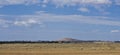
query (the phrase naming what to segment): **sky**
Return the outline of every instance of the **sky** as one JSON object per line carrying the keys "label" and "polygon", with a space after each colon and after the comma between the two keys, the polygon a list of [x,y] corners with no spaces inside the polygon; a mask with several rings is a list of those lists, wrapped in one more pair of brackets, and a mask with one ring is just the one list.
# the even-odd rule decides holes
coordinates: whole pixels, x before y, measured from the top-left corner
{"label": "sky", "polygon": [[11,40],[55,40],[63,38],[73,38],[81,40],[110,40],[114,41],[116,40],[120,40],[120,0],[0,0],[0,41]]}

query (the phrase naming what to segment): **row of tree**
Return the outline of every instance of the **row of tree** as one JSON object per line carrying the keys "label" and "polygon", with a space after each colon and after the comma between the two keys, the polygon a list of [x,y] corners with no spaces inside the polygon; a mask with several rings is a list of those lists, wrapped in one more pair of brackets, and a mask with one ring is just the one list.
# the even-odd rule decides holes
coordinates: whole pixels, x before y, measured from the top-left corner
{"label": "row of tree", "polygon": [[[0,41],[0,44],[7,44],[11,43],[9,44],[14,43],[12,44],[17,43],[88,43],[101,42],[106,42],[104,41]],[[114,43],[120,43],[120,41],[114,41]]]}

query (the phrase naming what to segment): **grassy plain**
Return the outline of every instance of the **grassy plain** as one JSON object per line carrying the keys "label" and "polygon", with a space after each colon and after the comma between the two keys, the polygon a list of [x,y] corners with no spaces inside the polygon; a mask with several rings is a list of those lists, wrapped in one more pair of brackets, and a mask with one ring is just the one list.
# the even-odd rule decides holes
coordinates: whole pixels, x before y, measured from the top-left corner
{"label": "grassy plain", "polygon": [[29,43],[25,44],[21,44],[17,43],[19,44],[0,44],[0,55],[120,55],[120,43],[75,43],[77,44],[73,43],[66,44],[64,43],[35,43],[31,44]]}

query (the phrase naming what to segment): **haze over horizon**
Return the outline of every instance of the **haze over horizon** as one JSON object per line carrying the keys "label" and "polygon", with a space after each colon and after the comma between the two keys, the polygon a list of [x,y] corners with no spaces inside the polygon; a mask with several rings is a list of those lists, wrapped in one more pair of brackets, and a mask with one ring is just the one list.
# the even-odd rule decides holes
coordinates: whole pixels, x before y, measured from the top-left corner
{"label": "haze over horizon", "polygon": [[120,0],[0,0],[0,41],[3,40],[54,40],[64,38],[72,38],[82,40],[120,40]]}

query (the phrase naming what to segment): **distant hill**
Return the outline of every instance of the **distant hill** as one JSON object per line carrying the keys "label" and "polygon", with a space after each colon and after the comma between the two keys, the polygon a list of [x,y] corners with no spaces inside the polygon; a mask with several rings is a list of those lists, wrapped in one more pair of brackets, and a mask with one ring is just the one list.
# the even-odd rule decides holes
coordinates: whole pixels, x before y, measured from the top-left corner
{"label": "distant hill", "polygon": [[70,38],[64,38],[57,41],[68,41],[72,42],[76,41],[80,41],[81,40]]}
{"label": "distant hill", "polygon": [[120,43],[120,41],[108,41],[96,40],[81,40],[70,38],[62,38],[62,39],[51,41],[0,41],[0,44],[13,43]]}

